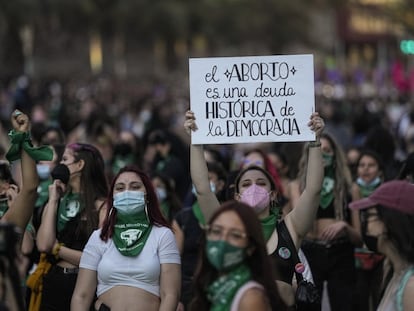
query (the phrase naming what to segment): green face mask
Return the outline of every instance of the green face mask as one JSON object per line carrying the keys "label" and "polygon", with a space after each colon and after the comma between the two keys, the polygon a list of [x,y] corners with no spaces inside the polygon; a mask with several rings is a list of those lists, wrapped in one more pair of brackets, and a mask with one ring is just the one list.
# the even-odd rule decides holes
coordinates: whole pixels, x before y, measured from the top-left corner
{"label": "green face mask", "polygon": [[206,254],[210,264],[214,266],[218,271],[227,271],[243,262],[246,256],[246,248],[234,246],[223,240],[207,240],[206,247]]}
{"label": "green face mask", "polygon": [[322,156],[323,162],[325,167],[328,167],[333,165],[334,156],[329,154],[323,153],[322,152]]}

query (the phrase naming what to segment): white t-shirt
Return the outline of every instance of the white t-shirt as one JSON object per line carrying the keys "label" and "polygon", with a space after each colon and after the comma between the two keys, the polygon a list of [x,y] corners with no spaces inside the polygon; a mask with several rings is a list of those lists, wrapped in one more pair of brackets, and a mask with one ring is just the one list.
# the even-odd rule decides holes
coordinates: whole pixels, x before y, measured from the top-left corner
{"label": "white t-shirt", "polygon": [[150,233],[144,247],[139,255],[135,257],[122,255],[117,249],[112,239],[110,239],[106,242],[102,241],[100,237],[101,229],[94,231],[84,249],[82,255],[79,267],[87,269],[97,271],[97,295],[98,297],[113,287],[119,285],[131,286],[143,289],[155,295],[160,296],[159,279],[160,281],[161,264],[173,263],[174,264],[180,264],[180,256],[176,241],[172,232],[169,228],[163,227],[158,227],[153,225]]}

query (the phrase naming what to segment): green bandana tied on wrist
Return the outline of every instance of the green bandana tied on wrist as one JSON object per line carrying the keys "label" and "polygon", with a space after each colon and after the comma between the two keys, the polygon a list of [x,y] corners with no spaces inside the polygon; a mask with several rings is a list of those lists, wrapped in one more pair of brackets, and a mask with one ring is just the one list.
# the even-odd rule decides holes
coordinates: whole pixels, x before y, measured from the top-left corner
{"label": "green bandana tied on wrist", "polygon": [[61,232],[65,228],[67,223],[79,215],[79,214],[83,209],[80,202],[80,197],[78,193],[68,193],[60,200],[57,213],[57,232]]}
{"label": "green bandana tied on wrist", "polygon": [[279,214],[279,208],[274,207],[270,209],[270,215],[260,220],[262,228],[262,231],[264,235],[265,241],[268,241],[276,227],[276,224],[278,220]]}
{"label": "green bandana tied on wrist", "polygon": [[251,279],[251,273],[249,269],[244,263],[240,265],[211,283],[206,290],[208,299],[211,303],[210,311],[229,311],[234,297],[237,293],[238,289]]}
{"label": "green bandana tied on wrist", "polygon": [[53,160],[53,152],[51,148],[47,146],[35,147],[32,146],[30,135],[28,132],[20,132],[12,130],[8,133],[9,139],[10,137],[11,144],[10,148],[6,155],[6,159],[10,162],[20,159],[20,155],[21,149],[25,150],[32,159],[36,161],[49,161]]}
{"label": "green bandana tied on wrist", "polygon": [[125,256],[135,256],[139,255],[145,245],[152,228],[148,220],[145,212],[142,212],[137,215],[123,214],[118,211],[117,214],[116,225],[115,223],[114,229],[113,240],[116,247],[121,254]]}

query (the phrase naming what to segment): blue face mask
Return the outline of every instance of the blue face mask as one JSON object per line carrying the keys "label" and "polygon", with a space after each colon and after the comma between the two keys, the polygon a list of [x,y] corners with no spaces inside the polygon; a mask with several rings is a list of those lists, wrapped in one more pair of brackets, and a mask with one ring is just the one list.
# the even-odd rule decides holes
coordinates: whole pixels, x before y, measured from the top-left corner
{"label": "blue face mask", "polygon": [[365,182],[362,178],[358,177],[356,181],[358,185],[362,186],[373,187],[374,187],[380,184],[381,182],[381,181],[380,177],[376,177],[375,179],[368,183]]}
{"label": "blue face mask", "polygon": [[145,195],[143,191],[133,191],[125,190],[127,191],[120,192],[114,195],[113,201],[113,205],[117,210],[119,212],[123,214],[136,214],[144,211],[146,204]]}
{"label": "blue face mask", "polygon": [[37,173],[39,177],[41,180],[45,180],[49,178],[50,174],[50,166],[46,164],[37,164],[36,167]]}
{"label": "blue face mask", "polygon": [[156,190],[156,192],[159,202],[163,202],[167,197],[167,194],[166,189],[159,187],[157,187]]}

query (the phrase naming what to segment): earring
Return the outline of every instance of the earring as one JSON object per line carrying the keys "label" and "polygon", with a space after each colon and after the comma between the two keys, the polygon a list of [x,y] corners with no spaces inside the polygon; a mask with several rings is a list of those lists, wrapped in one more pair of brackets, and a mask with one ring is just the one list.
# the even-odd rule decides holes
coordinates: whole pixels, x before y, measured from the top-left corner
{"label": "earring", "polygon": [[145,204],[145,208],[144,208],[147,220],[148,220],[149,223],[150,221],[148,213],[148,206],[149,205]]}
{"label": "earring", "polygon": [[113,207],[111,207],[109,211],[108,218],[109,220],[111,216],[114,211],[115,208]]}

